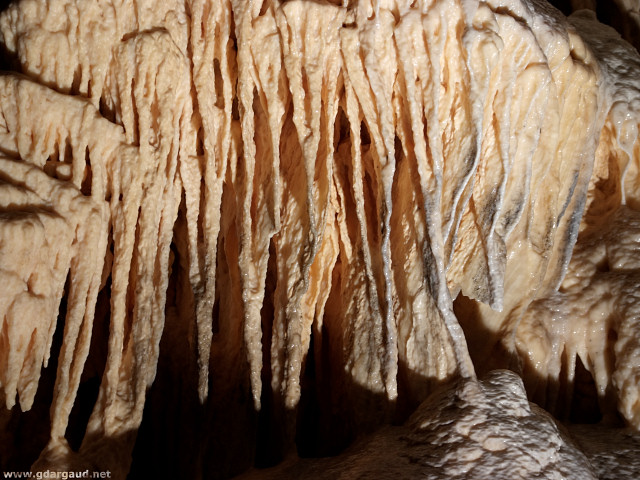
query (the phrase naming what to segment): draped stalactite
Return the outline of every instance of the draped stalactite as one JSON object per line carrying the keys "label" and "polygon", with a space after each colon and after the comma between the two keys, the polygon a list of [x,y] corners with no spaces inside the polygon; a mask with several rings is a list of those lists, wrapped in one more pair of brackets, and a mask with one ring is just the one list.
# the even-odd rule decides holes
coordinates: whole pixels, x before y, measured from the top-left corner
{"label": "draped stalactite", "polygon": [[[20,0],[0,15],[0,40],[20,71],[0,76],[0,283],[0,389],[9,410],[17,400],[24,411],[32,408],[41,372],[44,377],[56,327],[62,328],[46,443],[31,461],[37,470],[108,469],[119,479],[155,455],[155,473],[217,478],[232,476],[256,463],[270,464],[297,449],[312,454],[334,453],[359,435],[386,423],[402,421],[437,387],[449,381],[475,382],[477,372],[508,366],[524,374],[525,386],[546,406],[540,383],[557,381],[563,351],[536,344],[540,330],[528,330],[555,295],[563,295],[575,269],[569,262],[579,235],[587,235],[596,210],[610,200],[613,212],[623,201],[635,208],[638,162],[636,109],[623,102],[616,64],[607,64],[579,18],[571,23],[543,0],[474,1],[470,0],[391,1],[259,0],[118,1]],[[620,322],[612,362],[603,368],[602,345],[584,343],[568,354],[570,371],[578,354],[608,401],[636,429],[638,380],[636,322]],[[92,373],[99,384],[84,421],[74,420],[86,365],[99,364],[103,354],[104,368]],[[93,337],[105,334],[106,353],[92,349],[93,316],[108,318],[107,330],[93,329]],[[620,295],[628,299],[632,283],[620,280]],[[3,426],[18,415],[15,409],[0,419]],[[182,437],[180,447],[163,435]],[[57,315],[62,301],[67,315]]]}

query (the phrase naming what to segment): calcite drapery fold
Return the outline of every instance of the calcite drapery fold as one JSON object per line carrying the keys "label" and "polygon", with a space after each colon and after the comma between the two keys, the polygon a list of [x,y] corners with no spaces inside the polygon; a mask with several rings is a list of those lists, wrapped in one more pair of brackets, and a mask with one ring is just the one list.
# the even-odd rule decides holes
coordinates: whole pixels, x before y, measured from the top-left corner
{"label": "calcite drapery fold", "polygon": [[[621,73],[603,59],[597,42],[582,41],[580,16],[569,22],[542,0],[475,1],[467,0],[329,2],[322,0],[109,2],[21,0],[0,15],[1,42],[23,75],[6,74],[0,80],[3,215],[0,224],[0,273],[7,283],[0,302],[0,382],[8,407],[18,399],[25,410],[32,404],[41,369],[50,354],[61,299],[67,306],[51,414],[51,438],[37,468],[62,468],[76,460],[125,475],[146,404],[165,349],[191,349],[185,356],[197,362],[197,399],[205,412],[233,393],[242,413],[248,396],[253,414],[281,421],[283,450],[292,446],[299,403],[314,395],[319,422],[344,419],[343,440],[416,407],[436,385],[456,375],[473,381],[479,358],[497,346],[522,359],[533,358],[526,335],[527,316],[562,287],[584,215],[603,197],[635,207],[638,165],[636,112],[616,96]],[[92,322],[99,294],[108,298],[109,337],[106,363],[82,445],[74,457],[65,436],[90,345]],[[606,384],[627,421],[637,426],[637,346],[631,341],[636,323],[626,322],[617,332],[616,369],[599,378],[598,359],[588,366],[598,382]],[[593,179],[617,168],[622,174],[605,191]],[[473,340],[474,328],[494,335],[486,348]],[[638,58],[625,49],[616,58]],[[212,423],[230,425],[211,412]],[[254,436],[260,428],[248,413]]]}

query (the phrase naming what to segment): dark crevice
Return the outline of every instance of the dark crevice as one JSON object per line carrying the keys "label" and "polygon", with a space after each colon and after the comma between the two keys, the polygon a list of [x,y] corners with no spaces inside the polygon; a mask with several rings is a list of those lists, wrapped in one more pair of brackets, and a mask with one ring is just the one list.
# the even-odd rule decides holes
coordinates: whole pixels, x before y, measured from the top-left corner
{"label": "dark crevice", "polygon": [[273,301],[277,276],[277,269],[275,245],[272,239],[269,248],[269,256],[265,286],[264,300],[261,311],[262,323],[262,342],[263,360],[261,380],[262,380],[261,407],[258,417],[255,465],[259,468],[269,467],[276,464],[282,459],[278,441],[274,439],[274,428],[272,414],[274,407],[274,397],[271,387],[271,345],[274,311]]}
{"label": "dark crevice", "polygon": [[573,423],[583,423],[594,424],[600,422],[603,416],[599,407],[597,387],[591,374],[585,367],[578,355],[576,361],[573,391],[573,396],[568,417],[569,421]]}

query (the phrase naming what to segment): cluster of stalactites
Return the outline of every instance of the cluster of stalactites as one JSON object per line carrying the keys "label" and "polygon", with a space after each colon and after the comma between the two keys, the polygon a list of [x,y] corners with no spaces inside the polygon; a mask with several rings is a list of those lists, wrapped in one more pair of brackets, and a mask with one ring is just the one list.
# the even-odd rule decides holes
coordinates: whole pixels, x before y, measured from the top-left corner
{"label": "cluster of stalactites", "polygon": [[[187,275],[189,291],[170,296],[181,322],[189,322],[198,356],[200,399],[206,399],[211,368],[245,372],[258,409],[265,379],[284,409],[299,403],[304,359],[313,350],[318,377],[331,378],[356,405],[358,390],[373,392],[392,402],[403,396],[415,403],[426,396],[431,384],[455,375],[474,376],[465,338],[453,312],[452,299],[459,291],[496,309],[521,309],[538,292],[558,288],[578,232],[602,118],[597,68],[589,50],[556,12],[539,2],[476,2],[469,0],[373,2],[276,1],[100,2],[24,0],[11,6],[0,18],[3,43],[30,80],[3,76],[0,103],[5,120],[1,148],[45,169],[55,153],[71,148],[70,174],[79,189],[88,169],[91,178],[81,191],[99,207],[108,209],[91,250],[105,257],[102,286],[110,276],[111,295],[109,349],[99,397],[88,427],[93,440],[139,427],[147,389],[154,379],[166,315],[169,276]],[[75,380],[54,413],[51,451],[60,447],[79,380]],[[90,335],[88,326],[72,367],[81,372]],[[81,452],[100,448],[85,444]]]}

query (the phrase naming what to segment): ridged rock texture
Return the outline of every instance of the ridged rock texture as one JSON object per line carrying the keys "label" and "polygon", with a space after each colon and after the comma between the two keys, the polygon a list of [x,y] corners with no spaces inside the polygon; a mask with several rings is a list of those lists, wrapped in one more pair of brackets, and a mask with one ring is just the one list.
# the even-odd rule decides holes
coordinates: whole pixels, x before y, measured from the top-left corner
{"label": "ridged rock texture", "polygon": [[640,204],[640,58],[635,50],[584,10],[567,19],[544,0],[165,0],[20,0],[0,14],[0,40],[5,60],[15,72],[0,75],[0,389],[8,409],[0,413],[0,469],[111,471],[113,478],[227,478],[255,465],[273,464],[292,452],[307,456],[335,454],[357,437],[383,424],[403,422],[433,390],[454,379],[480,392],[475,373],[508,367],[521,375],[530,398],[562,418],[571,417],[575,397],[585,397],[573,419],[604,417],[640,429],[640,350],[638,313]]}

